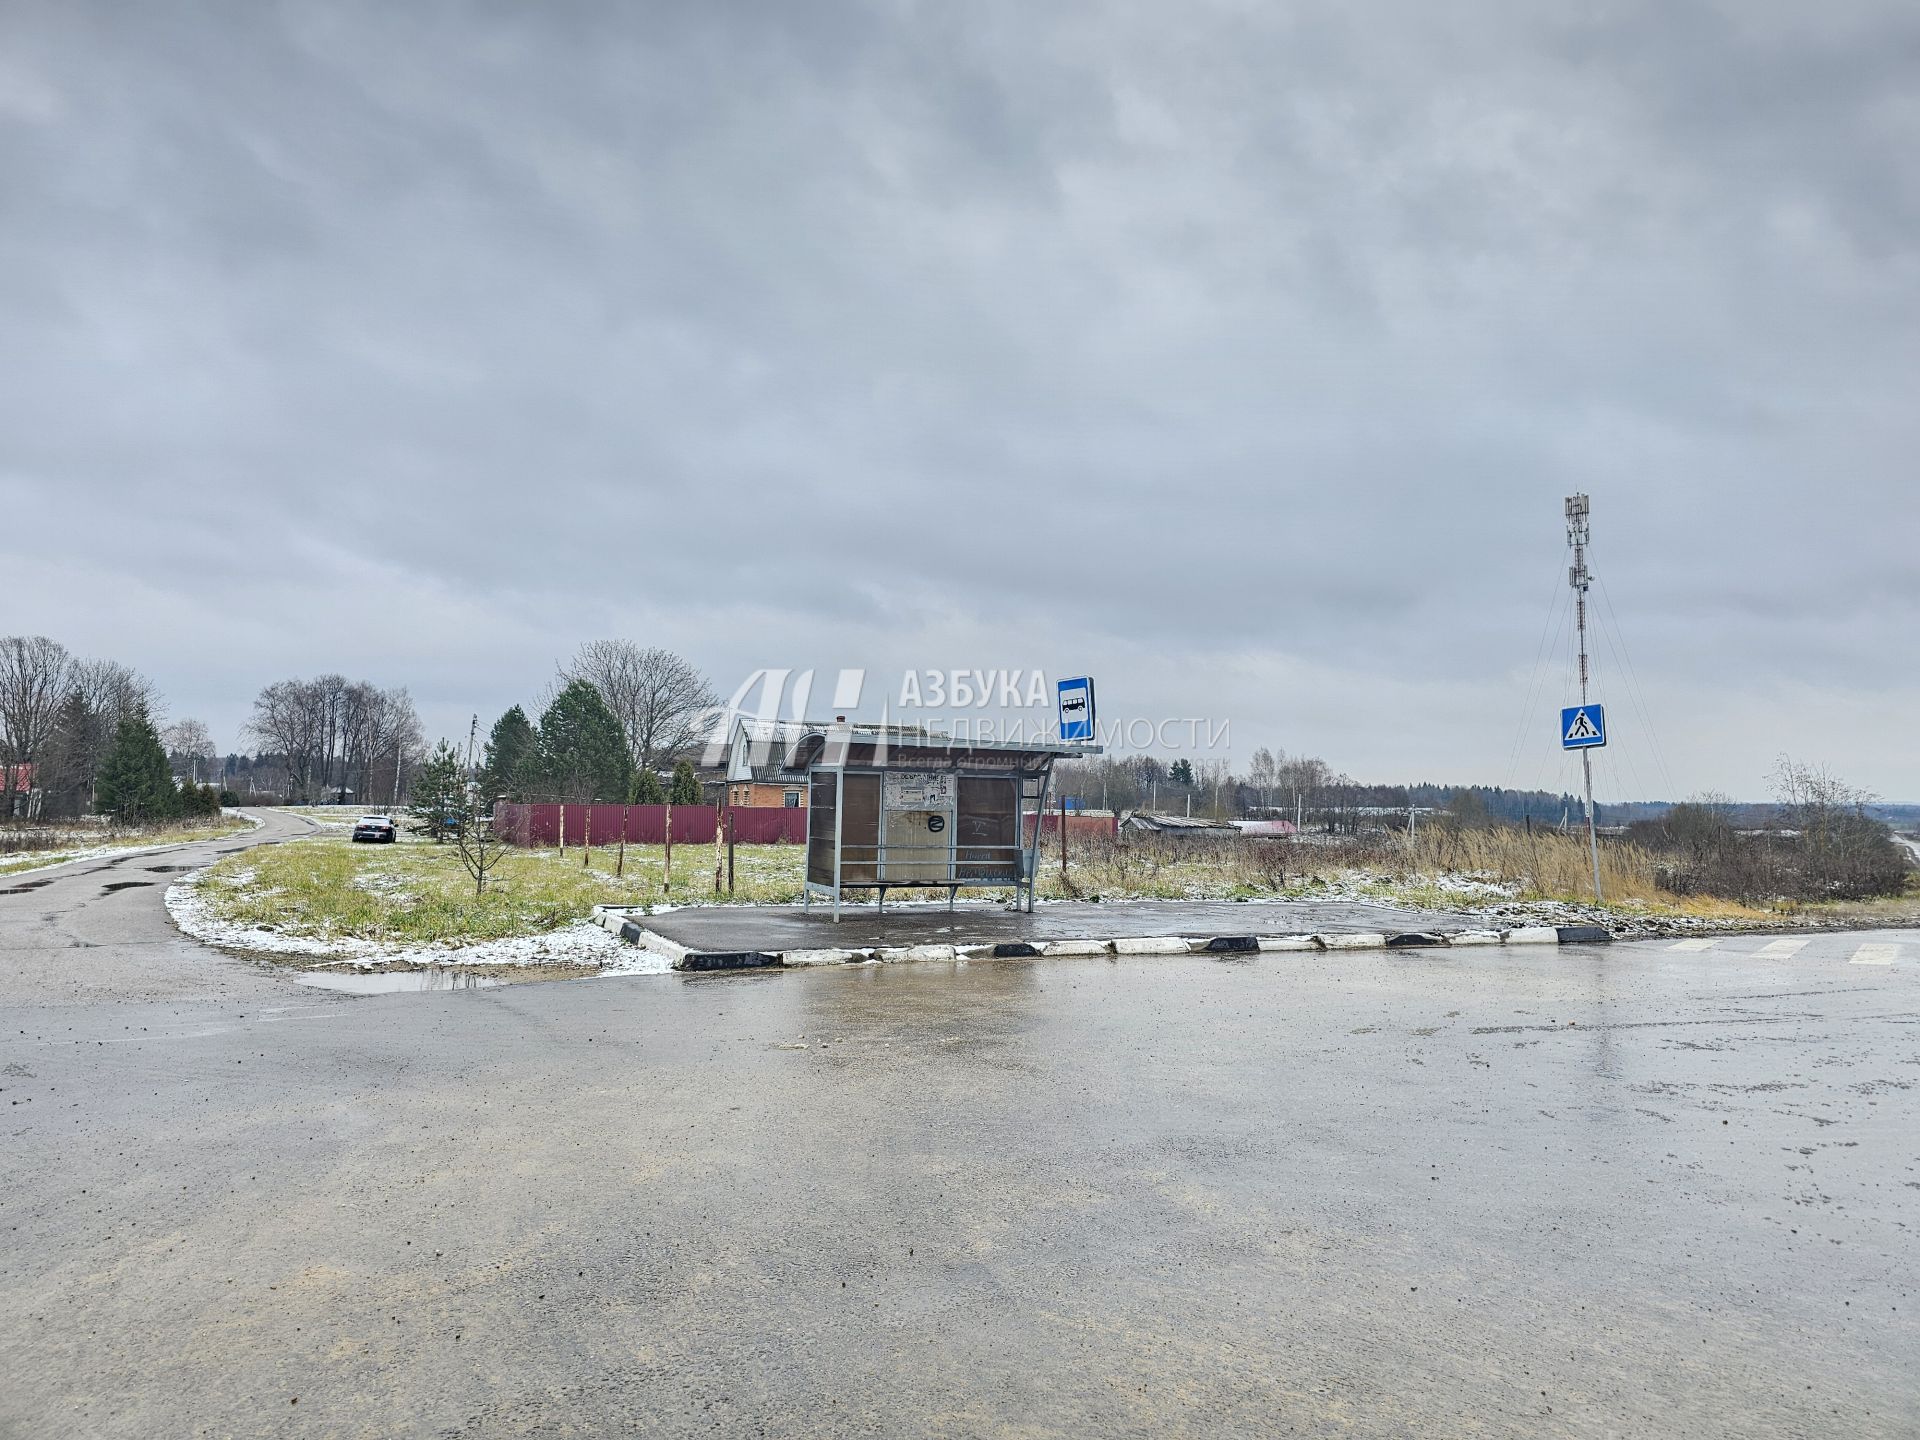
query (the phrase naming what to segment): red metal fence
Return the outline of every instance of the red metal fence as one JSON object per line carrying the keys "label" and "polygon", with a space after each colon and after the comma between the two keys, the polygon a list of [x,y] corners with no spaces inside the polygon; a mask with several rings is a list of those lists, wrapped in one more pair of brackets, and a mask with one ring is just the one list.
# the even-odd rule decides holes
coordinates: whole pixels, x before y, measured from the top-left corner
{"label": "red metal fence", "polygon": [[[1067,829],[1069,845],[1080,838],[1116,838],[1118,833],[1118,817],[1114,815],[1087,816],[1068,812]],[[1042,813],[1040,819],[1043,836],[1058,835],[1060,817],[1059,811],[1050,810]],[[1032,841],[1033,817],[1029,816],[1024,833],[1027,843]]]}
{"label": "red metal fence", "polygon": [[664,844],[669,808],[672,813],[672,837],[675,844],[712,844],[720,814],[727,815],[735,839],[741,844],[804,843],[807,811],[799,808],[734,807],[723,812],[711,806],[690,806],[538,803],[520,804],[501,802],[495,806],[494,829],[512,845],[551,846],[561,843],[563,811],[565,844],[615,845],[623,838],[633,844]]}
{"label": "red metal fence", "polygon": [[[497,832],[510,843],[521,846],[554,846],[562,841],[561,816],[565,814],[564,839],[566,844],[611,845],[623,839],[634,844],[662,844],[666,837],[667,805],[560,804],[556,803],[517,804],[501,802],[496,805],[494,821]],[[724,810],[699,805],[671,807],[673,839],[676,844],[711,844],[720,815],[732,825],[734,837],[741,844],[805,843],[807,810],[799,808],[769,807],[732,807]],[[1069,842],[1082,838],[1115,838],[1118,817],[1067,815]],[[1059,812],[1049,811],[1040,816],[1043,835],[1058,834]],[[1031,842],[1033,817],[1027,817],[1026,839]]]}

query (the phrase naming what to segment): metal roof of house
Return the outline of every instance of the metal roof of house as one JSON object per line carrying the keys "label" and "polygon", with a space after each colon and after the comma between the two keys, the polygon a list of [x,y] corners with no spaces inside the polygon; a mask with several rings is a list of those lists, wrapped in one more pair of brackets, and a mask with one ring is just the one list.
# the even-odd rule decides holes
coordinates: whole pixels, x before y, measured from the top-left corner
{"label": "metal roof of house", "polygon": [[1241,833],[1232,823],[1201,817],[1135,811],[1124,823],[1131,826],[1166,833],[1197,835],[1209,834],[1231,836]]}
{"label": "metal roof of house", "polygon": [[1242,835],[1260,837],[1278,837],[1291,836],[1297,833],[1297,828],[1293,821],[1281,819],[1260,819],[1258,820],[1237,820],[1232,823]]}

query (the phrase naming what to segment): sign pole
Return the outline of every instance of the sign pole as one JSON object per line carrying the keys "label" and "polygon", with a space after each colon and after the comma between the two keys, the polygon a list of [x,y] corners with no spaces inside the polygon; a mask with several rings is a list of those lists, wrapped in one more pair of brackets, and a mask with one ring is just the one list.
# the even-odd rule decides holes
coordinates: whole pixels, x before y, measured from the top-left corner
{"label": "sign pole", "polygon": [[1067,815],[1065,808],[1065,796],[1063,790],[1058,799],[1058,817],[1060,833],[1059,837],[1061,856],[1061,885],[1063,898],[1068,895]]}
{"label": "sign pole", "polygon": [[[1586,635],[1587,595],[1592,578],[1586,564],[1585,549],[1589,539],[1588,518],[1589,504],[1587,495],[1579,494],[1567,498],[1565,505],[1569,543],[1573,549],[1574,558],[1570,573],[1570,583],[1576,594],[1576,617],[1578,640],[1578,667],[1581,707],[1586,707],[1589,697],[1589,660]],[[1590,750],[1582,748],[1586,813],[1595,902],[1602,903],[1601,876],[1597,845],[1597,831],[1593,794]]]}
{"label": "sign pole", "polygon": [[1592,794],[1591,752],[1582,751],[1582,755],[1589,840],[1595,900],[1597,904],[1602,900],[1600,868],[1597,846],[1597,835]]}

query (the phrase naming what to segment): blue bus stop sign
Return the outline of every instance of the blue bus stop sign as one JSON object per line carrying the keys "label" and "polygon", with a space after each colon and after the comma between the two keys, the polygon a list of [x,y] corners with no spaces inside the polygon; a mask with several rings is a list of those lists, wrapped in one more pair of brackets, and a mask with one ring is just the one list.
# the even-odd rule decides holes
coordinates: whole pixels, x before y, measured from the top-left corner
{"label": "blue bus stop sign", "polygon": [[1596,703],[1561,709],[1560,728],[1563,749],[1569,750],[1605,747],[1607,742],[1605,718],[1603,705]]}

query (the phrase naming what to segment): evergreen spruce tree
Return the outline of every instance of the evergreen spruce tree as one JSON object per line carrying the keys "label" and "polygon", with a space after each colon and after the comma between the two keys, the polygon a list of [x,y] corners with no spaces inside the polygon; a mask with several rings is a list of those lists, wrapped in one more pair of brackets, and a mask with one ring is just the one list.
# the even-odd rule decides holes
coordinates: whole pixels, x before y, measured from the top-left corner
{"label": "evergreen spruce tree", "polygon": [[536,754],[536,734],[523,709],[515,704],[494,723],[487,743],[480,779],[483,800],[520,799],[524,789],[525,773]]}
{"label": "evergreen spruce tree", "polygon": [[702,797],[700,785],[691,762],[682,758],[674,767],[668,798],[669,803],[676,805],[691,805],[700,803]]}
{"label": "evergreen spruce tree", "polygon": [[173,818],[182,812],[181,796],[154,725],[143,710],[135,710],[118,724],[113,742],[98,773],[96,793],[97,809],[123,823],[134,824]]}
{"label": "evergreen spruce tree", "polygon": [[628,794],[632,781],[632,764],[621,726],[593,684],[577,680],[566,685],[541,717],[536,740],[538,787],[549,798],[568,802],[619,801]]}
{"label": "evergreen spruce tree", "polygon": [[638,772],[632,791],[633,797],[632,803],[656,805],[665,803],[667,797],[657,773],[649,768]]}
{"label": "evergreen spruce tree", "polygon": [[464,810],[466,802],[466,769],[457,753],[443,738],[421,767],[413,781],[409,811],[413,823],[409,827],[413,833],[432,836],[436,844],[445,843]]}

